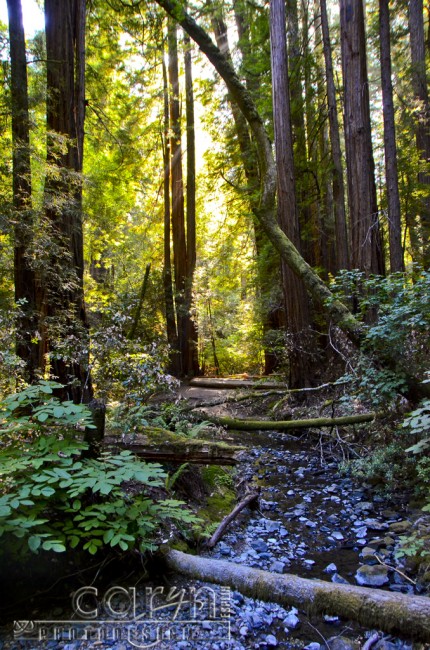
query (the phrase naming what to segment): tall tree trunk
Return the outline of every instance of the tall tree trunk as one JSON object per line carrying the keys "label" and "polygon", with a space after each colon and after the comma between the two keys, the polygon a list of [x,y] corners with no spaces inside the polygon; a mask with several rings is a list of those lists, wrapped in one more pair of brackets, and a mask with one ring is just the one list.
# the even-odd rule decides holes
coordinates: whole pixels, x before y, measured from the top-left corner
{"label": "tall tree trunk", "polygon": [[[412,66],[412,80],[413,90],[419,104],[419,109],[417,114],[416,135],[417,148],[424,168],[418,175],[419,182],[426,186],[426,192],[430,195],[430,174],[427,170],[430,160],[430,107],[427,81],[423,16],[423,0],[409,0],[409,28]],[[420,218],[422,234],[423,266],[427,269],[430,265],[430,196],[426,196],[421,202],[420,211]]]}
{"label": "tall tree trunk", "polygon": [[170,141],[169,132],[170,128],[169,111],[169,97],[166,66],[163,58],[162,66],[163,78],[164,118],[163,151],[164,172],[163,181],[164,205],[164,262],[163,277],[165,308],[167,341],[170,349],[170,372],[177,377],[180,373],[180,365],[178,339],[175,314],[172,278],[171,253],[171,222],[170,199]]}
{"label": "tall tree trunk", "polygon": [[398,182],[397,155],[393,93],[391,74],[390,20],[388,0],[379,0],[380,53],[381,57],[381,74],[383,105],[384,133],[385,167],[388,208],[390,267],[391,272],[400,272],[404,270],[402,243],[400,202]]}
{"label": "tall tree trunk", "polygon": [[329,27],[327,13],[326,0],[320,0],[321,16],[321,24],[326,75],[328,111],[332,160],[333,164],[333,197],[335,214],[336,244],[337,270],[350,268],[346,213],[345,208],[345,193],[343,175],[342,154],[340,140],[339,124],[336,99],[336,92],[334,79]]}
{"label": "tall tree trunk", "polygon": [[384,274],[384,263],[378,214],[371,133],[370,112],[366,54],[366,41],[364,17],[363,0],[340,0],[341,48],[344,91],[344,119],[351,234],[352,266],[366,273]]}
{"label": "tall tree trunk", "polygon": [[[272,331],[281,329],[285,324],[285,314],[281,298],[278,303],[273,304],[272,294],[274,285],[280,284],[280,278],[279,261],[276,256],[266,254],[267,246],[270,245],[258,219],[258,213],[260,177],[257,157],[255,147],[249,132],[247,121],[235,102],[230,100],[230,104],[247,185],[250,209],[254,217],[253,221],[257,262],[258,286],[261,304],[261,314],[263,329],[264,363],[264,374],[271,374],[277,367],[278,359],[270,343],[270,335]],[[213,9],[212,26],[218,48],[228,61],[232,63],[229,45],[227,28],[221,8]],[[249,53],[249,42],[247,37],[246,22],[238,2],[234,2],[235,15],[239,36],[239,47],[245,67]],[[253,83],[249,80],[247,86],[253,88]]]}
{"label": "tall tree trunk", "polygon": [[84,304],[83,285],[82,180],[85,99],[84,88],[85,42],[85,0],[45,0],[47,64],[47,153],[48,171],[45,183],[45,203],[46,225],[50,238],[47,263],[43,271],[44,288],[43,303],[45,318],[45,344],[50,354],[50,370],[65,386],[62,397],[72,397],[76,402],[89,400],[91,390],[88,361],[88,330]]}
{"label": "tall tree trunk", "polygon": [[14,270],[15,300],[20,306],[21,315],[18,321],[18,329],[16,347],[16,353],[25,363],[26,377],[30,382],[34,381],[39,364],[38,324],[36,298],[36,284],[35,271],[31,263],[29,248],[34,236],[34,221],[32,209],[31,165],[30,160],[30,133],[25,38],[23,25],[21,0],[7,0],[9,24],[11,67],[13,166],[13,202],[16,213],[14,217]]}
{"label": "tall tree trunk", "polygon": [[184,33],[184,58],[185,80],[186,110],[187,156],[186,218],[187,230],[186,238],[187,258],[186,302],[187,334],[187,351],[188,355],[187,366],[187,375],[199,375],[198,348],[198,333],[196,323],[192,316],[192,295],[194,275],[196,266],[196,157],[195,134],[194,96],[193,89],[191,43],[189,35]]}
{"label": "tall tree trunk", "polygon": [[179,85],[178,51],[177,44],[177,27],[173,19],[168,19],[168,39],[169,61],[168,72],[170,88],[170,120],[171,190],[172,204],[171,213],[173,248],[173,257],[176,315],[180,365],[180,375],[184,377],[188,373],[187,362],[188,358],[187,349],[187,319],[186,296],[187,270],[188,266],[187,259],[183,184],[181,132]]}
{"label": "tall tree trunk", "polygon": [[249,93],[237,76],[231,64],[221,53],[204,30],[186,12],[178,0],[157,0],[157,4],[164,8],[170,16],[174,17],[199,46],[225,82],[232,98],[237,104],[247,121],[255,139],[262,181],[260,193],[260,202],[258,210],[258,218],[268,238],[284,260],[298,277],[302,278],[309,295],[319,304],[324,305],[327,315],[358,345],[362,336],[362,327],[350,311],[334,297],[326,285],[305,261],[277,223],[275,207],[276,170],[272,152],[272,147],[262,120]]}
{"label": "tall tree trunk", "polygon": [[[270,0],[270,34],[271,48],[273,105],[277,175],[278,205],[278,220],[281,227],[288,237],[300,251],[299,223],[296,204],[292,133],[291,127],[285,22],[286,20],[284,0]],[[309,318],[306,291],[302,281],[293,272],[287,264],[282,262],[282,271],[288,333],[292,338],[289,359],[290,386],[294,388],[304,386],[309,378],[309,367],[307,356],[301,348],[303,338],[309,325]]]}

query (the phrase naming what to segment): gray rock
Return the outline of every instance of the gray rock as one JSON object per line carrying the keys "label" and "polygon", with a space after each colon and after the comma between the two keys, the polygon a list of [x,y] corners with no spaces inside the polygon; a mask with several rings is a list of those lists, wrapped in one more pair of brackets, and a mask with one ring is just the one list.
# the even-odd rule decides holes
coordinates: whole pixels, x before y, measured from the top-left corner
{"label": "gray rock", "polygon": [[333,637],[327,640],[327,646],[332,650],[357,650],[360,646],[355,643],[346,637],[339,636],[337,637]]}
{"label": "gray rock", "polygon": [[268,646],[275,647],[278,645],[278,642],[275,636],[271,634],[270,634],[266,636],[265,641],[265,642]]}
{"label": "gray rock", "polygon": [[335,531],[332,533],[332,537],[335,539],[340,541],[344,539],[344,535],[339,531]]}
{"label": "gray rock", "polygon": [[412,525],[410,521],[405,520],[403,521],[395,522],[389,525],[389,528],[390,532],[397,534],[401,534],[406,532],[410,529]]}
{"label": "gray rock", "polygon": [[268,547],[266,543],[261,539],[256,539],[258,540],[251,541],[251,547],[256,551],[260,553],[261,552],[266,552],[268,551]]}
{"label": "gray rock", "polygon": [[379,587],[389,582],[388,575],[388,570],[386,567],[379,565],[364,565],[358,569],[355,575],[356,580],[359,585]]}
{"label": "gray rock", "polygon": [[388,524],[384,522],[382,522],[374,518],[368,518],[364,520],[364,524],[369,528],[373,530],[380,531],[387,530],[388,528]]}
{"label": "gray rock", "polygon": [[360,526],[359,528],[355,530],[355,534],[357,538],[365,538],[367,534],[367,527],[365,526]]}
{"label": "gray rock", "polygon": [[281,525],[280,522],[272,521],[267,521],[265,525],[267,531],[270,532],[274,532],[279,530]]}
{"label": "gray rock", "polygon": [[366,546],[362,550],[360,554],[360,556],[365,563],[370,565],[374,565],[378,564],[378,560],[376,556],[376,552],[374,548]]}
{"label": "gray rock", "polygon": [[350,584],[348,581],[336,572],[336,573],[333,574],[331,580],[333,583],[342,584]]}
{"label": "gray rock", "polygon": [[337,571],[337,566],[333,563],[331,563],[325,567],[324,572],[327,573],[332,573]]}
{"label": "gray rock", "polygon": [[284,619],[283,621],[284,625],[290,629],[294,629],[300,624],[300,620],[296,614],[294,613],[289,613]]}
{"label": "gray rock", "polygon": [[286,566],[284,562],[277,560],[270,566],[270,567],[269,571],[273,573],[274,572],[283,574]]}
{"label": "gray rock", "polygon": [[315,642],[312,642],[310,643],[304,647],[304,650],[321,650],[321,646],[319,643]]}

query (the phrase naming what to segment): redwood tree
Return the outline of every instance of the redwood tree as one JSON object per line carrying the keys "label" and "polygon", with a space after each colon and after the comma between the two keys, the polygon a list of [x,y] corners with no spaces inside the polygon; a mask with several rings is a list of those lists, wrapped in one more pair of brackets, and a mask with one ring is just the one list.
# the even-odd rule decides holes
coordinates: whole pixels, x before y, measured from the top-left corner
{"label": "redwood tree", "polygon": [[66,386],[62,396],[72,398],[76,401],[87,400],[91,392],[88,365],[88,350],[87,327],[83,291],[83,274],[84,270],[82,220],[82,179],[85,97],[84,85],[85,45],[85,0],[45,0],[47,71],[47,174],[45,184],[45,233],[48,237],[45,263],[42,269],[43,291],[41,302],[44,319],[43,336],[44,352],[49,354],[50,373]]}
{"label": "redwood tree", "polygon": [[35,378],[39,363],[38,323],[36,307],[36,282],[34,266],[31,260],[31,245],[34,235],[34,220],[32,206],[31,183],[29,111],[25,38],[23,25],[21,0],[7,0],[9,24],[11,68],[13,170],[14,234],[14,270],[15,300],[19,304],[21,314],[18,321],[18,334],[16,348],[18,356],[25,362],[27,378],[32,382]]}
{"label": "redwood tree", "polygon": [[344,121],[351,237],[352,267],[368,273],[381,274],[385,271],[377,204],[371,131],[368,80],[366,54],[366,41],[363,0],[340,0],[341,48],[344,91]]}

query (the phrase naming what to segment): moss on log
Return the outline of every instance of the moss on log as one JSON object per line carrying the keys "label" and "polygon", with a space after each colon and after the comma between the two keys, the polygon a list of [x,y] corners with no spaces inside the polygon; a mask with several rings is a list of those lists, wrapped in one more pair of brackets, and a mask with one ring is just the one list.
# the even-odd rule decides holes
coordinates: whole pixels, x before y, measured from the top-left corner
{"label": "moss on log", "polygon": [[190,438],[176,434],[162,428],[146,426],[142,428],[140,432],[133,434],[127,434],[121,438],[105,437],[105,448],[111,449],[128,449],[138,456],[149,461],[180,463],[227,465],[234,465],[238,462],[240,453],[244,451],[244,447],[231,445],[223,442],[215,442]]}
{"label": "moss on log", "polygon": [[179,551],[170,550],[165,553],[165,562],[170,569],[195,579],[212,582],[231,587],[248,596],[289,606],[293,605],[305,611],[335,615],[357,622],[369,628],[377,628],[389,633],[399,633],[429,643],[430,639],[430,598],[419,596],[412,596],[350,585],[331,583],[320,580],[305,579],[291,574],[280,575],[224,561],[193,556]]}
{"label": "moss on log", "polygon": [[324,417],[301,420],[278,421],[238,419],[227,417],[213,417],[205,413],[201,416],[212,422],[230,429],[243,430],[289,430],[309,428],[331,427],[343,425],[352,425],[372,421],[384,414],[372,412],[347,416],[342,416],[334,418]]}

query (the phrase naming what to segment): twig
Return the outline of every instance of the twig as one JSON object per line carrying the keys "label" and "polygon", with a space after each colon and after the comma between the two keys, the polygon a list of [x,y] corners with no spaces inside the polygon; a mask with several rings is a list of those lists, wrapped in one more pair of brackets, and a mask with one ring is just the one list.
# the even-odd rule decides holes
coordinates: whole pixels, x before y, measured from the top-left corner
{"label": "twig", "polygon": [[375,556],[379,563],[383,566],[390,569],[395,571],[396,572],[406,580],[410,582],[412,585],[416,586],[417,583],[400,570],[397,568],[385,562],[376,554],[375,555]]}
{"label": "twig", "polygon": [[235,506],[231,513],[224,518],[206,545],[209,548],[213,548],[221,538],[229,524],[233,521],[242,510],[253,502],[257,500],[259,496],[259,490],[255,492],[251,492],[245,496],[243,500]]}

